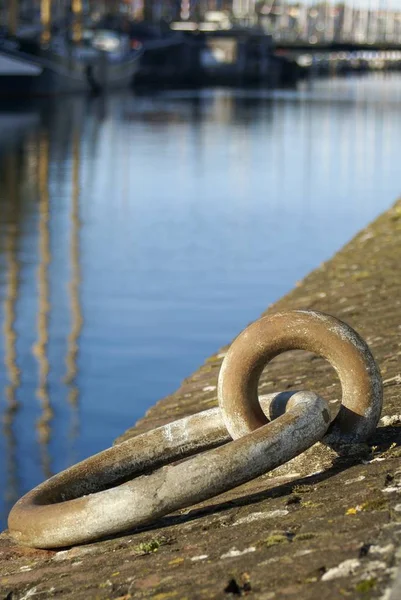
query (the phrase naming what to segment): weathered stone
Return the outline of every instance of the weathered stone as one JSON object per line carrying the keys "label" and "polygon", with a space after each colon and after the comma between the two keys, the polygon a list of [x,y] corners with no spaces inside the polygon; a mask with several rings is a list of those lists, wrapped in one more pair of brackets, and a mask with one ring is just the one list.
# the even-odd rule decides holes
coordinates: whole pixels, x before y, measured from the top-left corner
{"label": "weathered stone", "polygon": [[[400,202],[356,237],[332,259],[312,273],[288,295],[275,304],[274,309],[311,308],[327,312],[347,322],[364,337],[380,367],[384,383],[383,426],[378,428],[368,445],[354,447],[351,454],[338,457],[328,449],[323,460],[322,444],[318,444],[292,463],[216,498],[162,519],[152,527],[71,550],[57,559],[57,552],[25,551],[12,543],[6,532],[0,535],[0,598],[19,600],[31,597],[85,599],[149,598],[156,599],[228,599],[241,595],[262,600],[290,599],[319,600],[382,598],[391,585],[395,567],[401,559],[401,474],[399,463],[401,452],[400,402],[401,316],[401,217]],[[263,373],[259,388],[261,394],[287,389],[311,389],[336,406],[341,397],[339,382],[334,372],[325,361],[307,353],[293,351],[274,359]],[[218,370],[227,349],[222,349],[181,386],[176,393],[156,404],[138,424],[120,439],[125,439],[138,433],[217,404],[216,390]]]}

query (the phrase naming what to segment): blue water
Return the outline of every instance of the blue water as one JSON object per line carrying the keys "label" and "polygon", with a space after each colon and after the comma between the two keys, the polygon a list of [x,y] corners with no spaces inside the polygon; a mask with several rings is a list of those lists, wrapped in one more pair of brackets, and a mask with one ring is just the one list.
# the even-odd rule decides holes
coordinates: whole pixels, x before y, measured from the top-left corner
{"label": "blue water", "polygon": [[401,76],[394,75],[324,81],[289,92],[210,90],[199,92],[166,92],[151,96],[124,95],[105,99],[69,99],[0,108],[0,358],[0,409],[3,421],[0,437],[0,519],[2,525],[14,500],[52,473],[110,445],[113,439],[134,423],[155,401],[175,390],[183,379],[307,273],[326,259],[397,198],[401,191],[400,161],[401,139]]}

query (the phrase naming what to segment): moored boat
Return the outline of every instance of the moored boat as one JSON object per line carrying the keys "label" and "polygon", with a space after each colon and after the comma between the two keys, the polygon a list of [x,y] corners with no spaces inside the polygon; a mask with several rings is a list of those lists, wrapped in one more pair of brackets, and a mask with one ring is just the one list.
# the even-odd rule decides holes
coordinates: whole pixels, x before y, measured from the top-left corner
{"label": "moored boat", "polygon": [[34,95],[98,91],[123,88],[130,86],[139,64],[140,49],[131,49],[126,39],[117,39],[111,32],[103,35],[104,46],[106,39],[114,41],[113,50],[108,50],[100,44],[95,46],[96,35],[90,44],[73,44],[59,36],[54,38],[48,46],[44,47],[39,44],[20,42],[16,39],[4,38],[0,43],[0,96],[19,94]]}
{"label": "moored boat", "polygon": [[[83,16],[81,2],[75,2],[73,15],[62,19],[57,22],[51,20],[52,3],[48,0],[41,0],[40,23],[19,25],[16,8],[0,38],[0,96],[21,95],[42,95],[75,92],[96,92],[123,88],[132,85],[133,78],[139,66],[139,59],[142,52],[140,44],[133,46],[129,36],[109,30],[99,30],[93,27],[89,15]],[[13,0],[14,6],[18,0]]]}

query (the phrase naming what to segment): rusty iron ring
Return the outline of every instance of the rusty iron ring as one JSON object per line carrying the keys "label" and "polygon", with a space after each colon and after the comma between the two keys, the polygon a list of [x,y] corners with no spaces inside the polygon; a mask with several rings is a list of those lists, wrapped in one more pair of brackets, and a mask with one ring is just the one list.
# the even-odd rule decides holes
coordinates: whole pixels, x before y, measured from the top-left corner
{"label": "rusty iron ring", "polygon": [[312,310],[296,310],[266,316],[252,323],[234,340],[225,357],[219,374],[218,389],[218,398],[225,424],[233,439],[239,438],[266,424],[267,420],[258,402],[258,382],[264,368],[271,359],[285,351],[299,349],[310,351],[327,359],[338,374],[342,389],[342,403],[338,414],[332,423],[323,441],[334,446],[349,442],[358,443],[367,439],[374,431],[379,420],[382,407],[382,384],[379,370],[366,343],[350,326],[332,316]]}
{"label": "rusty iron ring", "polygon": [[[91,541],[149,523],[176,510],[213,497],[259,476],[293,458],[322,438],[330,422],[328,406],[325,401],[312,392],[297,392],[288,395],[285,413],[251,434],[178,463],[158,468],[145,476],[141,474],[168,462],[223,443],[230,439],[223,422],[220,408],[212,409],[174,422],[133,438],[106,450],[60,473],[37,487],[18,501],[10,513],[8,522],[10,535],[21,544],[43,548],[63,547]],[[273,395],[264,405],[267,409],[277,395]],[[136,479],[121,484],[134,474]]]}

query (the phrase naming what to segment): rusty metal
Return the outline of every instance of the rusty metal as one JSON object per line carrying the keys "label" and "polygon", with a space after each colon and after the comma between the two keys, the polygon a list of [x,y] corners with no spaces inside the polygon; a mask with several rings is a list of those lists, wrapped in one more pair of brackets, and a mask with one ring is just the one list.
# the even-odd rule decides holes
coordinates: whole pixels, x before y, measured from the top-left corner
{"label": "rusty metal", "polygon": [[246,435],[267,423],[267,419],[260,406],[258,399],[258,384],[261,373],[270,360],[285,351],[299,349],[310,351],[327,359],[337,372],[342,386],[342,404],[339,412],[330,427],[323,441],[333,445],[366,440],[374,431],[379,420],[382,407],[382,386],[380,372],[366,343],[350,326],[332,316],[312,310],[297,310],[283,313],[277,313],[261,318],[250,325],[234,340],[225,357],[219,374],[218,397],[225,424],[233,439]]}
{"label": "rusty metal", "polygon": [[[251,325],[234,341],[223,362],[219,377],[218,392],[220,407],[184,418],[128,440],[91,457],[44,482],[17,502],[9,516],[9,532],[19,543],[46,548],[66,546],[90,541],[146,524],[174,511],[208,499],[246,482],[286,462],[320,440],[348,442],[364,440],[375,428],[380,415],[382,400],[382,390],[379,372],[366,344],[351,328],[334,318],[314,311],[294,311],[265,317]],[[344,399],[339,414],[331,424],[327,403],[312,392],[289,392],[273,394],[258,400],[257,388],[260,375],[265,365],[276,355],[289,349],[305,349],[324,356],[339,373]],[[168,464],[175,460],[189,458],[176,464]]]}
{"label": "rusty metal", "polygon": [[[16,503],[9,516],[9,530],[14,539],[22,544],[43,548],[60,547],[86,542],[145,524],[179,509],[213,497],[230,489],[251,480],[289,460],[318,441],[326,432],[330,419],[327,403],[312,392],[295,392],[288,400],[285,414],[249,435],[176,464],[159,468],[147,475],[139,474],[169,462],[230,440],[219,409],[208,410],[172,423],[131,439],[90,458],[49,479],[27,494]],[[136,479],[116,486],[119,481],[135,475]]]}

